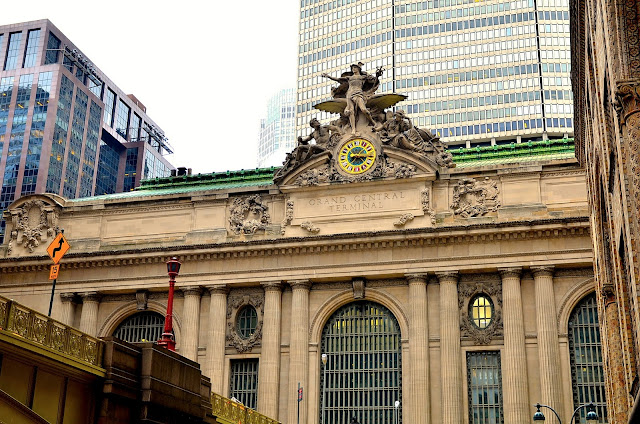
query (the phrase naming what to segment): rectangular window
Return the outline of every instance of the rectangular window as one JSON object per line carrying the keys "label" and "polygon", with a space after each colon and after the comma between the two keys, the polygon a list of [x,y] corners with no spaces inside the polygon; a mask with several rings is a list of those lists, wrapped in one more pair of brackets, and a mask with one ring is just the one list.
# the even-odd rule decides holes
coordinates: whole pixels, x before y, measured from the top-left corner
{"label": "rectangular window", "polygon": [[29,30],[28,35],[23,64],[23,68],[26,68],[35,66],[37,57],[38,47],[40,36],[40,29]]}
{"label": "rectangular window", "polygon": [[229,397],[234,397],[247,407],[254,409],[257,407],[258,368],[258,359],[244,359],[240,360],[231,360],[230,387]]}
{"label": "rectangular window", "polygon": [[7,52],[4,65],[4,70],[12,70],[16,68],[18,59],[19,49],[22,33],[20,32],[10,34]]}
{"label": "rectangular window", "polygon": [[113,127],[113,117],[115,105],[115,93],[111,89],[107,88],[105,92],[105,96],[104,101],[105,105],[104,114],[104,122],[109,126]]}
{"label": "rectangular window", "polygon": [[498,351],[481,351],[479,352],[467,352],[467,376],[468,386],[469,424],[503,424],[501,367],[500,354]]}
{"label": "rectangular window", "polygon": [[53,33],[49,33],[49,36],[47,44],[47,50],[45,56],[45,65],[50,64],[57,63],[59,59],[59,50],[61,46],[61,42]]}
{"label": "rectangular window", "polygon": [[121,99],[119,99],[118,106],[116,121],[116,132],[126,140],[127,140],[128,128],[130,112],[130,107],[126,105],[126,103]]}

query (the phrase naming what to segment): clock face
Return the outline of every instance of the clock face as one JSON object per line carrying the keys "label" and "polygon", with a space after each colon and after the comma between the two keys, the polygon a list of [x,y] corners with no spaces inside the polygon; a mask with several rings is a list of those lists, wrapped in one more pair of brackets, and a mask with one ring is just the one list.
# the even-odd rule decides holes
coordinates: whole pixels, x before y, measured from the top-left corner
{"label": "clock face", "polygon": [[339,152],[338,161],[340,168],[344,171],[350,174],[361,174],[372,168],[375,162],[376,156],[375,146],[370,142],[363,139],[357,138],[349,141],[343,145]]}

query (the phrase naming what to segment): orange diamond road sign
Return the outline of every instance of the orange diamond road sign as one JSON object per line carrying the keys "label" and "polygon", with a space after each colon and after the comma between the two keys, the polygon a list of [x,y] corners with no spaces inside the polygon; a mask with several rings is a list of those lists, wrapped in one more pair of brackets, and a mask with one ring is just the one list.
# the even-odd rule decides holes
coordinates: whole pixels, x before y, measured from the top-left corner
{"label": "orange diamond road sign", "polygon": [[59,233],[53,241],[48,247],[47,252],[55,264],[58,264],[60,260],[69,249],[70,247],[69,243],[66,240],[63,233]]}
{"label": "orange diamond road sign", "polygon": [[58,277],[60,266],[61,265],[57,264],[55,265],[51,265],[49,280],[53,280],[58,278]]}

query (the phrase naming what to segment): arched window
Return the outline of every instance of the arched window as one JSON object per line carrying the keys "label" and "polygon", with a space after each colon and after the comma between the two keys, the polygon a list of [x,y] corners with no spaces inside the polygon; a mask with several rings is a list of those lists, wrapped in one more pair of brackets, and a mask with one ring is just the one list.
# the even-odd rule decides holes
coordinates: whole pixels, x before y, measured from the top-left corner
{"label": "arched window", "polygon": [[469,313],[471,321],[478,329],[485,329],[491,324],[493,317],[493,305],[489,296],[484,294],[480,294],[475,296],[470,303],[470,308]]}
{"label": "arched window", "polygon": [[[569,321],[569,343],[571,364],[574,408],[592,402],[596,405],[600,423],[608,423],[605,401],[605,390],[598,316],[595,292],[583,299],[572,311]],[[584,407],[580,412],[583,422],[587,411]]]}
{"label": "arched window", "polygon": [[321,423],[348,424],[353,416],[362,424],[400,424],[402,415],[400,402],[395,409],[395,402],[401,400],[401,335],[397,320],[389,310],[381,305],[373,302],[359,301],[344,306],[333,314],[324,327],[321,344],[321,354],[327,354],[327,360],[320,373],[320,399]]}
{"label": "arched window", "polygon": [[248,305],[243,307],[238,314],[237,319],[236,326],[238,334],[241,338],[246,339],[250,338],[255,332],[257,326],[258,320],[256,309],[252,305]]}
{"label": "arched window", "polygon": [[118,327],[112,335],[128,342],[157,341],[161,336],[164,326],[164,317],[158,313],[150,311],[145,311],[134,314],[125,319]]}

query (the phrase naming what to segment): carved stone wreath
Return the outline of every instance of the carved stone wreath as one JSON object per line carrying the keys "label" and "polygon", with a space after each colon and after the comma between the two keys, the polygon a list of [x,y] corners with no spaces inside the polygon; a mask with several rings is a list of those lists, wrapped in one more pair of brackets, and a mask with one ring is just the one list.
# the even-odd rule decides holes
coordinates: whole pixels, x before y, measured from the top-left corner
{"label": "carved stone wreath", "polygon": [[265,230],[270,223],[270,216],[268,212],[268,207],[262,200],[260,194],[256,194],[245,198],[235,198],[230,209],[230,215],[229,222],[231,231],[236,234],[253,234],[260,230]]}
{"label": "carved stone wreath", "polygon": [[481,184],[472,178],[464,178],[459,180],[453,191],[453,201],[450,207],[456,215],[460,215],[464,218],[482,216],[490,212],[496,212],[501,203],[498,199],[499,190],[496,181],[486,178]]}
{"label": "carved stone wreath", "polygon": [[[499,281],[494,282],[474,283],[460,283],[458,291],[459,297],[460,323],[462,336],[472,338],[477,344],[488,345],[494,337],[501,335],[503,330],[502,313],[502,287]],[[493,305],[492,321],[486,328],[482,329],[473,324],[469,315],[470,302],[477,296],[482,294],[490,298]]]}
{"label": "carved stone wreath", "polygon": [[[263,324],[264,300],[264,292],[260,289],[239,289],[231,292],[228,297],[227,308],[227,323],[226,338],[227,344],[235,347],[239,353],[250,352],[254,346],[261,341]],[[257,324],[255,330],[251,336],[247,338],[243,338],[239,335],[236,323],[238,313],[247,306],[251,306],[255,308],[257,315]]]}
{"label": "carved stone wreath", "polygon": [[52,237],[56,234],[57,229],[58,215],[52,206],[41,200],[34,199],[27,201],[20,206],[10,211],[11,216],[12,228],[10,240],[22,245],[31,252],[38,246],[43,238]]}

